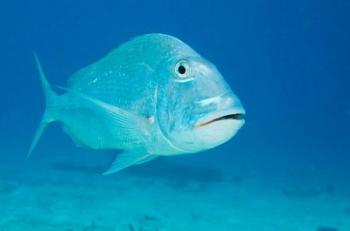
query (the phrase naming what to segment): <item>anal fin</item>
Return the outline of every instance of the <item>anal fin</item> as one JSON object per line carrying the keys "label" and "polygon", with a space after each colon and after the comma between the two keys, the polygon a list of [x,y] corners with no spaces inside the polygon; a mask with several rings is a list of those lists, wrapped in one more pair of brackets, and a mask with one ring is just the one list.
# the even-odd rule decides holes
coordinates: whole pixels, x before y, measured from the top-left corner
{"label": "anal fin", "polygon": [[144,150],[132,150],[134,151],[129,151],[123,152],[117,156],[109,169],[103,173],[103,175],[107,175],[118,172],[130,166],[147,162],[155,158],[157,156],[146,153]]}

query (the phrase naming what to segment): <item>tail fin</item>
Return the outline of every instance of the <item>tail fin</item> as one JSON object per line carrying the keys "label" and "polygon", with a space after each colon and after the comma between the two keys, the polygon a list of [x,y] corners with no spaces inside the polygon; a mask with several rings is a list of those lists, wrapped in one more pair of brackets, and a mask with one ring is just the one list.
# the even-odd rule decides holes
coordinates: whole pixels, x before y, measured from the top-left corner
{"label": "tail fin", "polygon": [[40,123],[38,128],[37,129],[33,140],[30,147],[29,151],[27,155],[27,160],[36,146],[43,132],[49,123],[54,121],[56,119],[52,116],[50,108],[53,108],[50,106],[53,106],[55,101],[58,96],[52,89],[49,83],[46,78],[45,74],[40,63],[38,56],[34,52],[34,57],[39,73],[43,90],[44,91],[46,106],[45,112]]}

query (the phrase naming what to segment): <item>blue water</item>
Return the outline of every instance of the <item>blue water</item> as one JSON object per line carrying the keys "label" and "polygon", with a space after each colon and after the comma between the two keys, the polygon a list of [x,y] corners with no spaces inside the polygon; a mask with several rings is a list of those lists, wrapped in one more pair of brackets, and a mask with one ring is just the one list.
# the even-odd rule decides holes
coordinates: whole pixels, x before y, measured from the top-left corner
{"label": "blue water", "polygon": [[[11,203],[0,205],[0,230],[136,230],[144,224],[140,230],[200,230],[248,230],[309,230],[313,231],[350,230],[350,92],[350,1],[331,1],[302,0],[294,1],[224,1],[183,1],[96,1],[23,1],[15,0],[0,2],[0,97],[0,203]],[[76,148],[72,141],[62,132],[59,124],[52,125],[45,133],[31,159],[25,162],[27,151],[44,109],[44,99],[32,52],[37,52],[50,82],[63,86],[73,72],[99,59],[113,48],[135,36],[153,32],[166,33],[180,38],[216,65],[232,88],[242,101],[247,112],[245,125],[231,141],[215,149],[199,154],[158,160],[109,177],[99,175],[111,161],[115,153],[111,150],[100,152]],[[169,209],[170,219],[158,214],[147,217],[142,225],[133,220],[135,209],[126,203],[121,211],[118,203],[103,210],[105,203],[99,200],[112,196],[101,189],[130,178],[145,184],[145,179],[164,183],[165,190],[175,178],[176,183],[169,195],[169,205],[165,199],[155,210]],[[225,203],[217,203],[216,216],[225,218],[213,221],[206,216],[214,199],[207,199],[211,192],[201,191],[204,199],[200,207],[182,199],[184,211],[196,210],[196,216],[184,217],[176,213],[171,201],[177,198],[177,189],[187,197],[183,189],[188,182],[214,188],[216,199],[222,197],[240,205],[229,208],[234,212],[225,214]],[[131,217],[118,219],[113,229],[109,219],[96,221],[98,216],[110,217],[110,210],[122,215],[126,208]],[[62,210],[53,209],[60,200],[77,201],[85,196],[90,199],[79,203],[84,209],[73,205]],[[52,220],[74,210],[86,211],[91,212],[79,221],[74,217]],[[37,190],[36,185],[46,185],[59,196],[54,200],[47,194]],[[272,208],[266,205],[274,201],[274,196],[266,198],[261,195],[276,195],[277,200],[288,201]],[[89,200],[93,200],[102,207],[98,215],[92,212]],[[140,190],[134,198],[158,198]],[[275,217],[274,208],[280,214],[290,209],[295,212],[285,214],[285,218]],[[98,189],[92,196],[88,185],[91,180]],[[265,216],[254,215],[255,208],[266,211]],[[220,184],[233,183],[232,192]],[[152,205],[140,205],[140,210],[148,211]],[[65,185],[80,185],[75,189],[65,190]],[[52,209],[49,217],[45,216],[48,206]],[[41,204],[31,201],[40,196]],[[117,201],[119,193],[117,189],[113,198]],[[79,193],[79,199],[73,196],[59,197]],[[249,191],[251,185],[259,190]],[[288,219],[294,220],[295,227]]]}

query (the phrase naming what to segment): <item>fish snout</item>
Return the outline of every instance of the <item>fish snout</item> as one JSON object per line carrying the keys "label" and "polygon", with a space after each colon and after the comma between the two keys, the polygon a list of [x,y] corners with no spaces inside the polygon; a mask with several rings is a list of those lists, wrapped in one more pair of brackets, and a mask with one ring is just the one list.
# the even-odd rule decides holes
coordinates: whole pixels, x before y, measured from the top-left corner
{"label": "fish snout", "polygon": [[245,121],[244,119],[245,111],[240,103],[233,104],[234,99],[224,99],[222,104],[219,103],[216,110],[208,112],[207,115],[199,119],[195,124],[193,131],[195,135],[194,135],[202,145],[202,146],[208,148],[206,149],[212,148],[224,143],[233,137],[240,129],[244,125]]}
{"label": "fish snout", "polygon": [[216,122],[226,120],[233,120],[237,122],[241,122],[244,123],[245,110],[242,105],[238,97],[231,93],[229,94],[218,96],[213,97],[196,102],[202,109],[207,108],[207,115],[202,118],[198,120],[195,127],[202,127],[210,124]]}

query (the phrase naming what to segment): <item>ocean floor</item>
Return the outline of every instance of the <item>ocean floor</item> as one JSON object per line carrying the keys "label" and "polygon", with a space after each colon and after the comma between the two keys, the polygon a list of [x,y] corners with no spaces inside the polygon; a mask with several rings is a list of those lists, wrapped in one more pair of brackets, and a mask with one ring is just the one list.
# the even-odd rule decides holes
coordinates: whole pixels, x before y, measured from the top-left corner
{"label": "ocean floor", "polygon": [[215,170],[199,167],[195,169],[179,166],[174,166],[161,161],[130,169],[111,176],[103,176],[99,174],[105,166],[86,164],[64,160],[46,161],[39,163],[35,161],[20,162],[20,163],[4,161],[0,162],[0,231],[99,231],[167,231],[175,230],[202,231],[206,230],[225,231],[350,231],[350,185],[341,187],[324,184],[301,184],[296,180],[279,177],[254,177],[242,175],[228,177]]}

